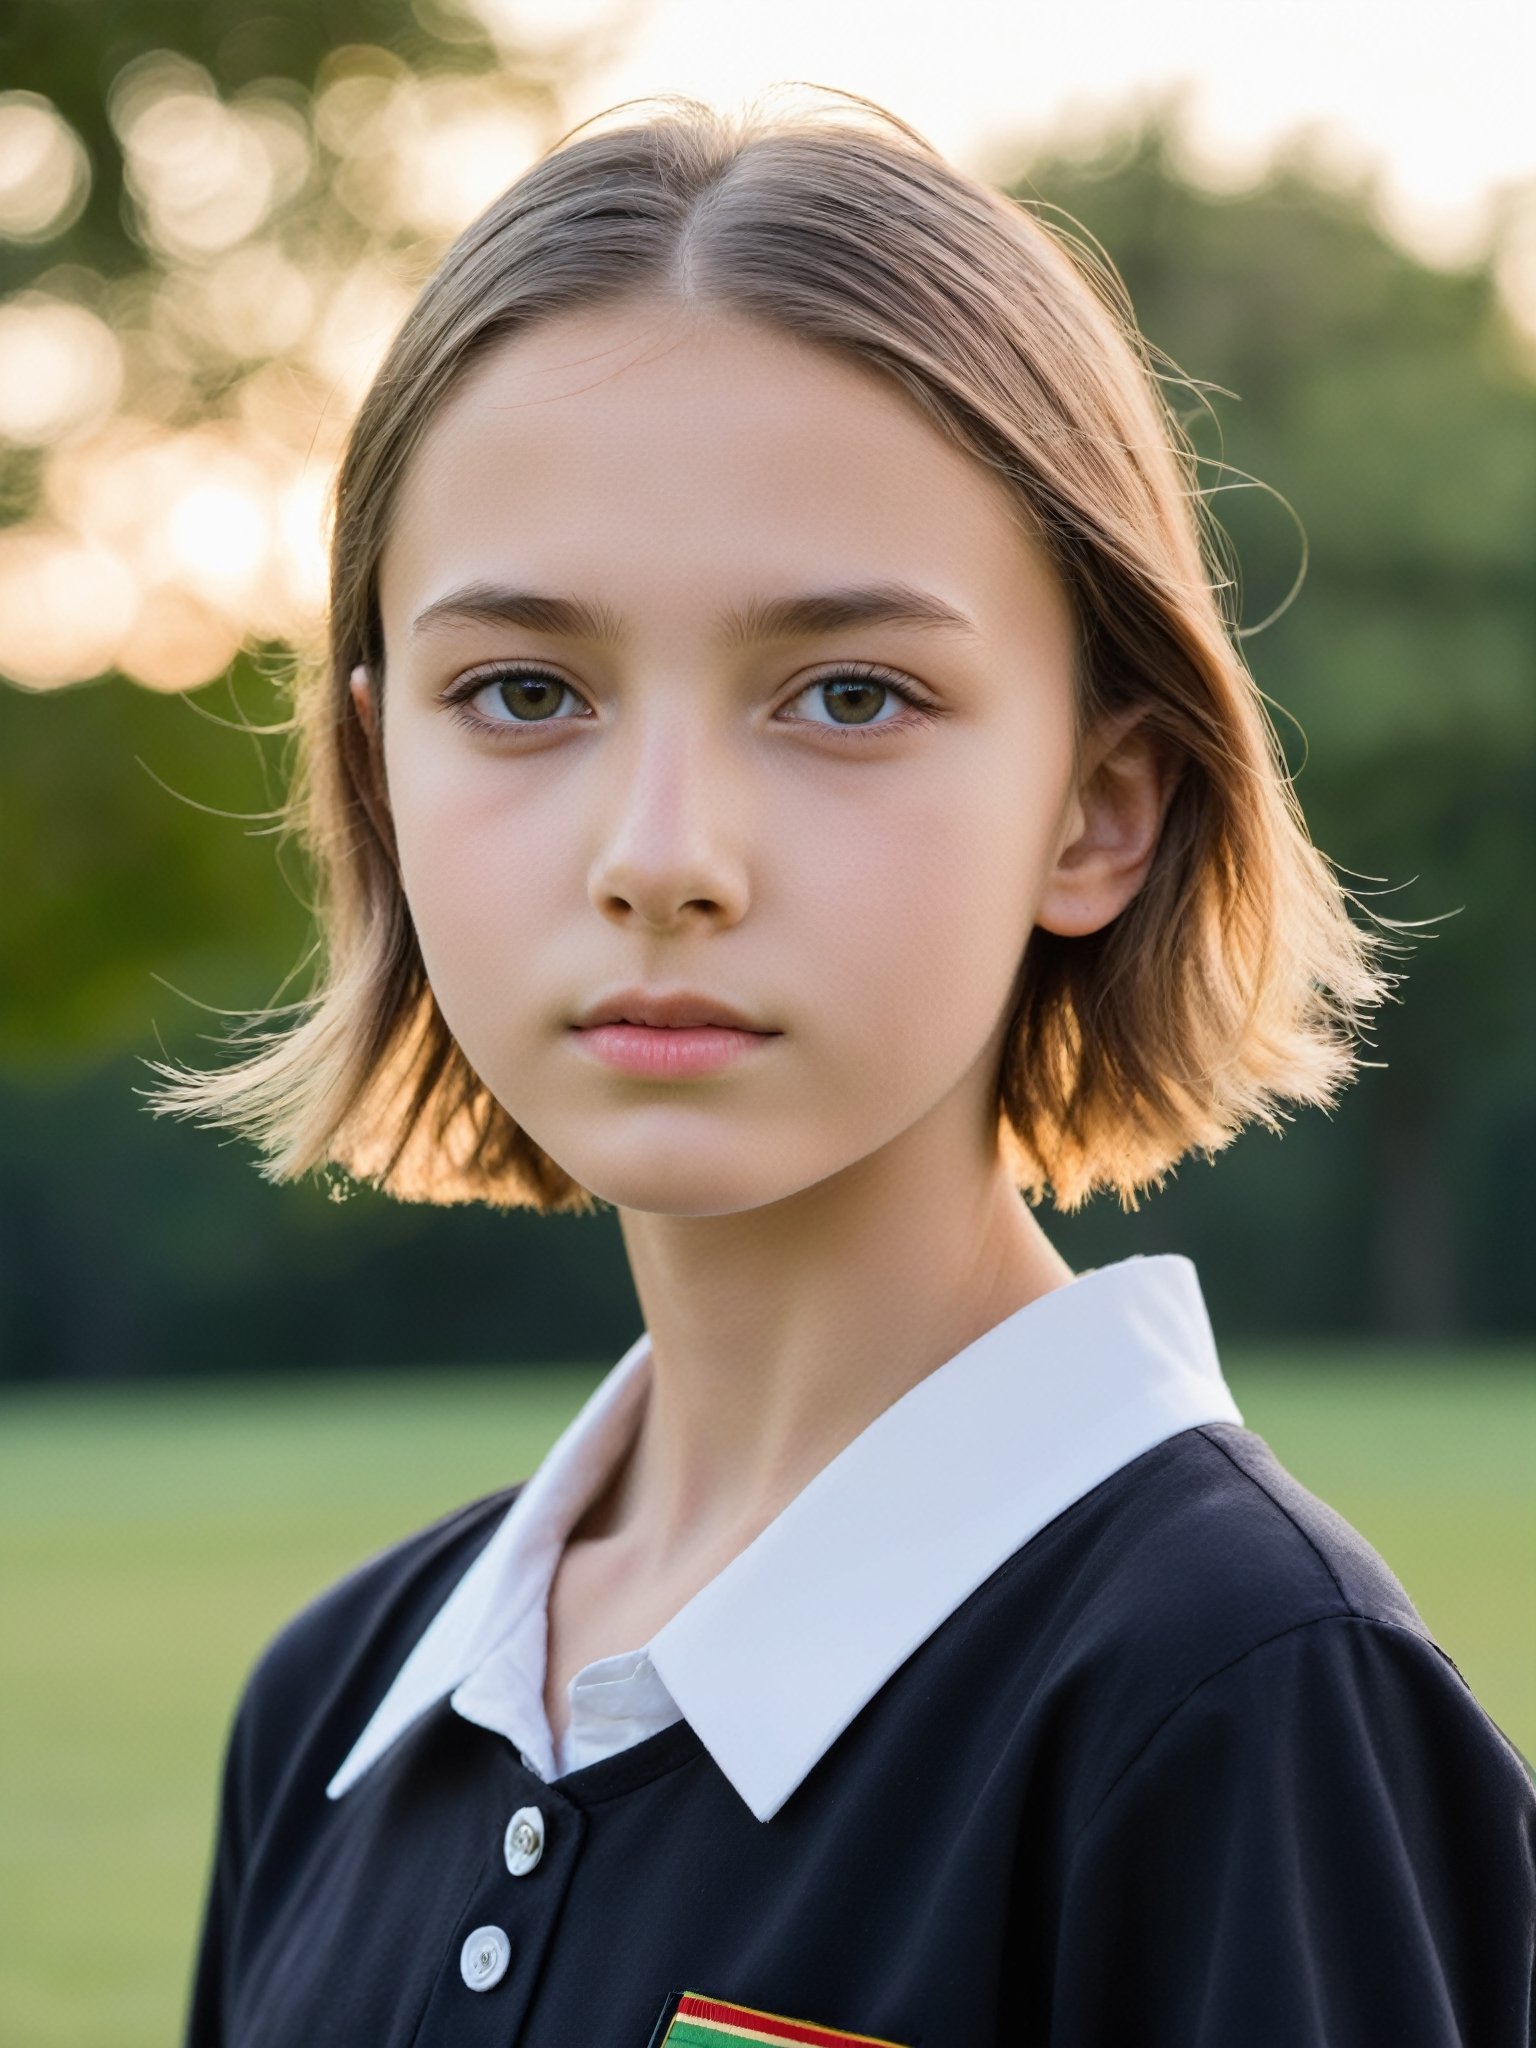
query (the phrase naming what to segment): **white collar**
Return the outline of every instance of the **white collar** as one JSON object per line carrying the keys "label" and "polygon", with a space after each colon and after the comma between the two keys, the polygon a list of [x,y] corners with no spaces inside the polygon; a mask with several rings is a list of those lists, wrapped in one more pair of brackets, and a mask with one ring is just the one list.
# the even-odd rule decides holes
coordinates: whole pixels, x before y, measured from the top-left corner
{"label": "white collar", "polygon": [[[1063,1510],[1148,1448],[1198,1423],[1243,1421],[1224,1379],[1194,1264],[1181,1254],[1132,1255],[1037,1297],[950,1358],[886,1408],[652,1638],[648,1653],[658,1676],[717,1765],[760,1820],[769,1820],[887,1678],[1014,1552]],[[513,1502],[495,1532],[419,1640],[326,1790],[339,1799],[424,1712],[455,1690],[543,1602],[564,1537],[585,1506],[594,1457],[629,1436],[649,1382],[650,1336],[644,1332],[611,1369]]]}

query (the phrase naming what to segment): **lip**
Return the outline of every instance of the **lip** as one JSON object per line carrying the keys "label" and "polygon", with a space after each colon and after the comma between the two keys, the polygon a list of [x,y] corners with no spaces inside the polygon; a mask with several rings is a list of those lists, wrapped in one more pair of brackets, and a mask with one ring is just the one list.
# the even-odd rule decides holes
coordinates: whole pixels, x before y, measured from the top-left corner
{"label": "lip", "polygon": [[741,1060],[757,1054],[781,1035],[718,1025],[689,1026],[656,1026],[609,1022],[573,1030],[572,1037],[578,1048],[614,1070],[639,1078],[657,1080],[684,1080],[718,1073]]}
{"label": "lip", "polygon": [[581,1050],[614,1070],[644,1079],[681,1080],[718,1073],[762,1048],[781,1033],[759,1025],[746,1011],[723,999],[685,988],[653,992],[632,986],[601,997],[588,1006],[573,1029],[573,1038]]}
{"label": "lip", "polygon": [[777,1035],[734,1004],[693,990],[649,991],[632,986],[598,998],[577,1018],[575,1028],[583,1031],[611,1024],[673,1029],[717,1027],[760,1035]]}

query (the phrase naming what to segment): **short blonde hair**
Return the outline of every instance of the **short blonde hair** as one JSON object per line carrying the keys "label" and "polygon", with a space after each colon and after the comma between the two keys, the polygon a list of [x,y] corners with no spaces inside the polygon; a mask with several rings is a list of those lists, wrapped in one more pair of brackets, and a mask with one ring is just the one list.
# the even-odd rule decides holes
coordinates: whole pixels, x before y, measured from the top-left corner
{"label": "short blonde hair", "polygon": [[209,1073],[150,1062],[164,1079],[150,1106],[244,1132],[275,1182],[334,1164],[402,1199],[581,1211],[595,1200],[515,1123],[463,1057],[432,997],[396,865],[381,764],[348,690],[356,665],[384,674],[377,574],[403,469],[449,394],[482,354],[555,316],[640,297],[722,309],[832,350],[895,382],[940,430],[1014,490],[1071,594],[1080,631],[1075,733],[1135,704],[1182,767],[1146,882],[1117,918],[1087,937],[1033,932],[1021,960],[998,1094],[1000,1147],[1017,1187],[1068,1211],[1105,1186],[1128,1208],[1192,1148],[1212,1155],[1252,1120],[1280,1129],[1279,1100],[1329,1107],[1356,1069],[1355,1032],[1394,981],[1373,958],[1388,942],[1347,914],[1351,897],[1309,838],[1275,731],[1227,622],[1194,461],[1113,280],[1022,204],[957,170],[895,116],[853,94],[825,106],[729,115],[673,95],[653,118],[575,130],[497,199],[450,247],[391,345],[354,423],[335,486],[327,664],[297,681],[289,820],[318,878],[319,974],[304,1001],[258,1012],[229,1041],[248,1055]]}

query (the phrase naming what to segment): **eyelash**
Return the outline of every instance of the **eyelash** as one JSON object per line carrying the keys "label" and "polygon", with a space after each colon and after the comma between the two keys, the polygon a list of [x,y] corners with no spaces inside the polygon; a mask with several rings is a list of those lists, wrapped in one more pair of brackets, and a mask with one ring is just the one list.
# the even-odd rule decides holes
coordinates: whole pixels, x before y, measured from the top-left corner
{"label": "eyelash", "polygon": [[[806,719],[795,721],[841,737],[862,738],[867,734],[909,730],[931,723],[941,715],[941,708],[919,694],[904,678],[873,663],[848,663],[813,678],[796,693],[797,698],[820,686],[844,680],[878,683],[909,706],[907,714],[871,725],[845,726]],[[441,698],[459,724],[479,735],[539,730],[555,725],[581,723],[580,719],[556,717],[524,721],[481,718],[468,709],[471,700],[489,686],[507,678],[520,677],[551,681],[579,697],[575,687],[554,671],[536,664],[496,664],[461,677]]]}

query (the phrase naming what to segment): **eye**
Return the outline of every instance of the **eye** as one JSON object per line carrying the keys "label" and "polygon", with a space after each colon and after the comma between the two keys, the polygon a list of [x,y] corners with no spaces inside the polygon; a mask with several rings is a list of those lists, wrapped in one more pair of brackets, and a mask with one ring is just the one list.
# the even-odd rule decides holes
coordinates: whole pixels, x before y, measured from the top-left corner
{"label": "eye", "polygon": [[[806,699],[815,703],[819,692],[821,704],[831,715],[792,720],[851,733],[892,727],[905,728],[931,720],[935,710],[907,682],[892,673],[871,665],[857,664],[818,677],[799,692],[793,703]],[[899,700],[907,709],[889,717],[880,716],[881,700]]]}
{"label": "eye", "polygon": [[[459,720],[473,729],[519,727],[572,721],[557,716],[566,696],[580,702],[571,686],[551,671],[533,668],[502,667],[470,673],[445,694],[443,701],[453,707]],[[484,700],[480,709],[470,712],[478,700]]]}
{"label": "eye", "polygon": [[[502,664],[462,676],[442,697],[458,721],[476,733],[507,732],[582,721],[582,714],[562,715],[565,701],[584,702],[573,687],[555,672],[535,666],[520,667]],[[869,664],[847,664],[804,685],[791,702],[819,702],[825,716],[792,717],[788,722],[805,724],[850,737],[894,728],[901,730],[931,722],[939,713],[915,688],[896,674]],[[880,715],[898,701],[903,709],[891,716]]]}

